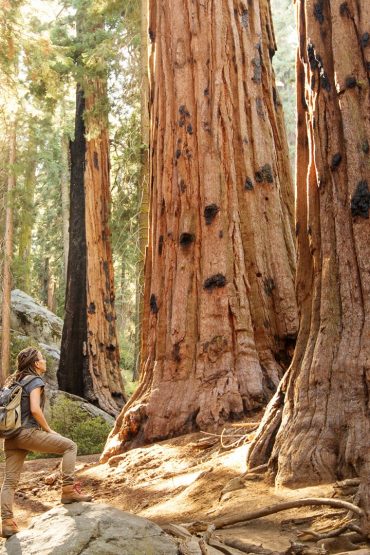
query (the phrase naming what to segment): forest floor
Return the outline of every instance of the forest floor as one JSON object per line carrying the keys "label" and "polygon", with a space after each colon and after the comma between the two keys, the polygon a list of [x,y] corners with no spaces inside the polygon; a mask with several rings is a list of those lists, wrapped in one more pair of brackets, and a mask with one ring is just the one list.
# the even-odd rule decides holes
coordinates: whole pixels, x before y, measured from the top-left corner
{"label": "forest floor", "polygon": [[[226,449],[221,446],[220,437],[199,433],[195,433],[130,451],[116,458],[113,465],[99,465],[99,455],[78,457],[77,478],[83,483],[85,491],[94,495],[95,502],[104,503],[149,519],[163,526],[172,523],[187,523],[197,521],[212,522],[216,517],[239,515],[242,511],[253,510],[282,501],[311,497],[333,497],[333,484],[298,489],[276,488],[264,482],[262,475],[256,475],[253,480],[241,481],[240,477],[245,471],[245,463],[248,443]],[[217,531],[218,538],[234,538],[261,545],[265,548],[282,552],[297,540],[304,529],[311,529],[322,532],[331,530],[343,520],[346,511],[325,507],[308,508],[302,507],[248,522],[243,525]],[[60,490],[58,474],[59,461],[50,458],[26,461],[15,500],[15,515],[20,528],[26,528],[33,518],[59,504]],[[332,545],[327,553],[338,553],[344,550],[342,545]],[[225,436],[222,443],[234,443],[238,438]],[[228,433],[243,433],[243,428],[230,427]],[[4,463],[0,463],[0,480],[3,474]],[[245,420],[248,427],[253,418]]]}

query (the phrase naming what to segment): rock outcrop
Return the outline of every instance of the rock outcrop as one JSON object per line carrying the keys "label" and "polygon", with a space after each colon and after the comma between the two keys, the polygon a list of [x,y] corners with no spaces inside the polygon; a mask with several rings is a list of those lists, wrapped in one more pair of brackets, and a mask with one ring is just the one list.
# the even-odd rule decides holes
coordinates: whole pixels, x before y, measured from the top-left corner
{"label": "rock outcrop", "polygon": [[20,290],[16,289],[11,292],[11,328],[19,334],[28,337],[33,338],[39,343],[45,344],[51,348],[55,348],[59,350],[62,332],[63,320],[46,308],[37,303],[34,299]]}
{"label": "rock outcrop", "polygon": [[7,540],[0,550],[0,554],[15,555],[25,554],[30,555],[165,555],[178,555],[178,549],[176,541],[165,533],[159,526],[145,519],[103,504],[76,503],[68,506],[57,507],[36,518],[30,527]]}

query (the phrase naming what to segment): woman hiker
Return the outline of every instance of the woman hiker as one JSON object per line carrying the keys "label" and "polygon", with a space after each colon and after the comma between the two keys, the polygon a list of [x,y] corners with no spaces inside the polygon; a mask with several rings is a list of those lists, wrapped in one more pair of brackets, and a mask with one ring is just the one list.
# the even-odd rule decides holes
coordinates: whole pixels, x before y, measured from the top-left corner
{"label": "woman hiker", "polygon": [[[5,461],[5,473],[1,493],[1,503],[2,537],[8,537],[20,531],[13,517],[13,503],[15,490],[18,484],[24,461],[28,452],[33,451],[63,455],[62,464],[62,482],[61,503],[69,503],[83,501],[91,501],[91,496],[81,494],[79,487],[74,478],[77,446],[73,441],[53,431],[48,424],[43,412],[45,395],[44,391],[45,383],[42,378],[46,370],[46,363],[40,351],[32,347],[28,347],[20,352],[17,357],[17,369],[6,381],[6,386],[12,385],[16,381],[20,383],[27,377],[27,382],[23,388],[21,402],[21,426],[16,436],[4,441]],[[31,381],[29,376],[35,376]]]}

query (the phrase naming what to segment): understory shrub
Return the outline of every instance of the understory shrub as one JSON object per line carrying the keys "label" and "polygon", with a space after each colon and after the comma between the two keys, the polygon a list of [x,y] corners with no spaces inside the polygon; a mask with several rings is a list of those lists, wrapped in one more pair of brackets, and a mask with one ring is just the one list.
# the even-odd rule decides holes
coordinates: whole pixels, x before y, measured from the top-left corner
{"label": "understory shrub", "polygon": [[[100,416],[96,417],[92,416],[75,402],[67,398],[59,398],[52,407],[49,422],[50,427],[55,431],[62,435],[71,439],[78,445],[78,455],[88,455],[101,453],[103,449],[108,435],[112,427]],[[29,453],[28,459],[41,458],[45,458],[49,455],[38,453]]]}

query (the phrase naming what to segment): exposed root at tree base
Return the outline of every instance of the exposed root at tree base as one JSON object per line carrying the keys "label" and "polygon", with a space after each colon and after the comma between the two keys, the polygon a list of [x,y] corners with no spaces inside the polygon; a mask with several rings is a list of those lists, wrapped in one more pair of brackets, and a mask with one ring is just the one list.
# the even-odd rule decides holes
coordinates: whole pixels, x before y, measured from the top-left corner
{"label": "exposed root at tree base", "polygon": [[306,498],[297,500],[284,502],[255,511],[241,514],[237,517],[227,517],[215,520],[214,525],[216,529],[247,521],[256,519],[283,511],[304,506],[322,506],[326,505],[338,508],[344,508],[363,517],[363,511],[357,506],[351,503],[337,499],[315,498]]}

